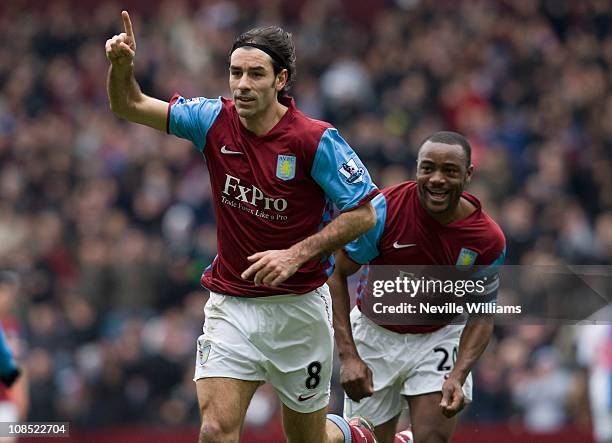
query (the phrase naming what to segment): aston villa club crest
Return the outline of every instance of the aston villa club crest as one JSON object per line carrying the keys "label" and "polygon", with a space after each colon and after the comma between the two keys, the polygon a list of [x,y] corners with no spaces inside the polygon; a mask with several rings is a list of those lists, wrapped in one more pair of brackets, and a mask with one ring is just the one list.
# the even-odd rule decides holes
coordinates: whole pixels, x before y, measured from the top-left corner
{"label": "aston villa club crest", "polygon": [[290,180],[295,177],[296,163],[296,157],[289,155],[278,155],[277,161],[276,174],[277,177],[283,180]]}
{"label": "aston villa club crest", "polygon": [[478,255],[478,253],[466,248],[462,248],[456,263],[456,267],[463,270],[471,268],[474,264]]}
{"label": "aston villa club crest", "polygon": [[364,168],[360,168],[358,167],[354,158],[351,158],[348,162],[342,163],[341,167],[339,171],[345,178],[347,183],[351,184],[358,183],[363,181]]}
{"label": "aston villa club crest", "polygon": [[203,366],[206,362],[208,359],[210,352],[211,348],[211,344],[209,342],[202,340],[204,339],[199,339],[198,341],[197,352],[197,363],[199,366]]}

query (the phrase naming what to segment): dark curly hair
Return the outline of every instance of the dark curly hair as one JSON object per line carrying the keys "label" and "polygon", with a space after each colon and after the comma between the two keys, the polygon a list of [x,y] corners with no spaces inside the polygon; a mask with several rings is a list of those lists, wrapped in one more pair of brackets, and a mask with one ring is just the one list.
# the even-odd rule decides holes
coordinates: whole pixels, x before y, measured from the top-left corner
{"label": "dark curly hair", "polygon": [[270,55],[275,75],[286,69],[288,73],[288,77],[287,82],[281,91],[279,91],[279,95],[287,95],[288,91],[295,80],[296,74],[296,68],[295,64],[296,58],[292,34],[277,26],[266,26],[251,29],[237,37],[230,52],[230,57],[234,50],[239,47],[251,45],[262,50]]}

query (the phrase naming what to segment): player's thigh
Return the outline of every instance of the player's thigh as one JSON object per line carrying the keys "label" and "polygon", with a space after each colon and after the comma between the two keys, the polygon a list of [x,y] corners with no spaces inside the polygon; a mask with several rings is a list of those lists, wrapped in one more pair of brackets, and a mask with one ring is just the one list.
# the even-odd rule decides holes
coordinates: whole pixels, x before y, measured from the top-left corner
{"label": "player's thigh", "polygon": [[407,397],[409,405],[410,415],[413,433],[415,442],[422,443],[444,443],[449,442],[457,423],[458,415],[448,418],[443,414],[439,404],[441,400],[441,392],[425,394]]}
{"label": "player's thigh", "polygon": [[325,286],[313,292],[299,297],[292,302],[277,306],[271,312],[268,321],[271,329],[277,332],[274,336],[268,337],[260,343],[258,348],[268,360],[264,364],[266,381],[274,387],[282,403],[291,410],[304,414],[316,412],[327,406],[329,402],[331,377],[333,366],[333,330],[331,322],[331,300]]}
{"label": "player's thigh", "polygon": [[[441,391],[445,375],[452,371],[456,358],[462,329],[462,325],[449,325],[430,334],[423,334],[407,335],[406,340],[406,348],[411,350],[413,354],[411,368],[404,382],[401,393],[406,396],[417,396]],[[470,373],[463,386],[463,391],[466,404],[472,401],[472,377]]]}
{"label": "player's thigh", "polygon": [[322,443],[330,441],[326,437],[326,415],[327,407],[324,407],[320,410],[308,413],[303,413],[295,411],[283,404],[282,409],[282,415],[283,427],[286,439],[288,443]]}
{"label": "player's thigh", "polygon": [[262,382],[240,380],[229,378],[213,377],[211,378],[201,378],[196,381],[196,387],[202,422],[201,435],[200,441],[238,441],[247,408],[256,390]]}

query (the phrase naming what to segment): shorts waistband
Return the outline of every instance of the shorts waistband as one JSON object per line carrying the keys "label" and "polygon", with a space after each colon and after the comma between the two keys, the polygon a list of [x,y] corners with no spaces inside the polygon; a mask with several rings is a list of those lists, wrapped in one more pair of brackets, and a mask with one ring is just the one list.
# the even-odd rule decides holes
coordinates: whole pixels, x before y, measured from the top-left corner
{"label": "shorts waistband", "polygon": [[307,297],[315,294],[327,285],[324,285],[311,291],[303,294],[286,294],[276,295],[261,297],[243,297],[223,294],[210,291],[211,295],[221,296],[227,298],[231,300],[249,303],[260,304],[270,304],[279,303],[294,302],[298,300],[303,297]]}

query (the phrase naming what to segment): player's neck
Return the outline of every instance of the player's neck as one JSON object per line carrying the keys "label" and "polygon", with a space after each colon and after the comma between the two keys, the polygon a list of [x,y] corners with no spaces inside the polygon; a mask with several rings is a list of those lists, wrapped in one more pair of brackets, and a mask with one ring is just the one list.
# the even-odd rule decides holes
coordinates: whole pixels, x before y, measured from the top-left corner
{"label": "player's neck", "polygon": [[466,218],[470,215],[477,209],[472,203],[465,199],[461,197],[456,205],[450,210],[443,213],[429,213],[432,218],[433,218],[441,224],[446,225],[462,219]]}
{"label": "player's neck", "polygon": [[287,111],[288,107],[283,105],[279,102],[276,102],[259,115],[255,116],[252,118],[248,119],[241,117],[240,118],[241,123],[250,131],[256,135],[261,136],[266,134],[275,127]]}

